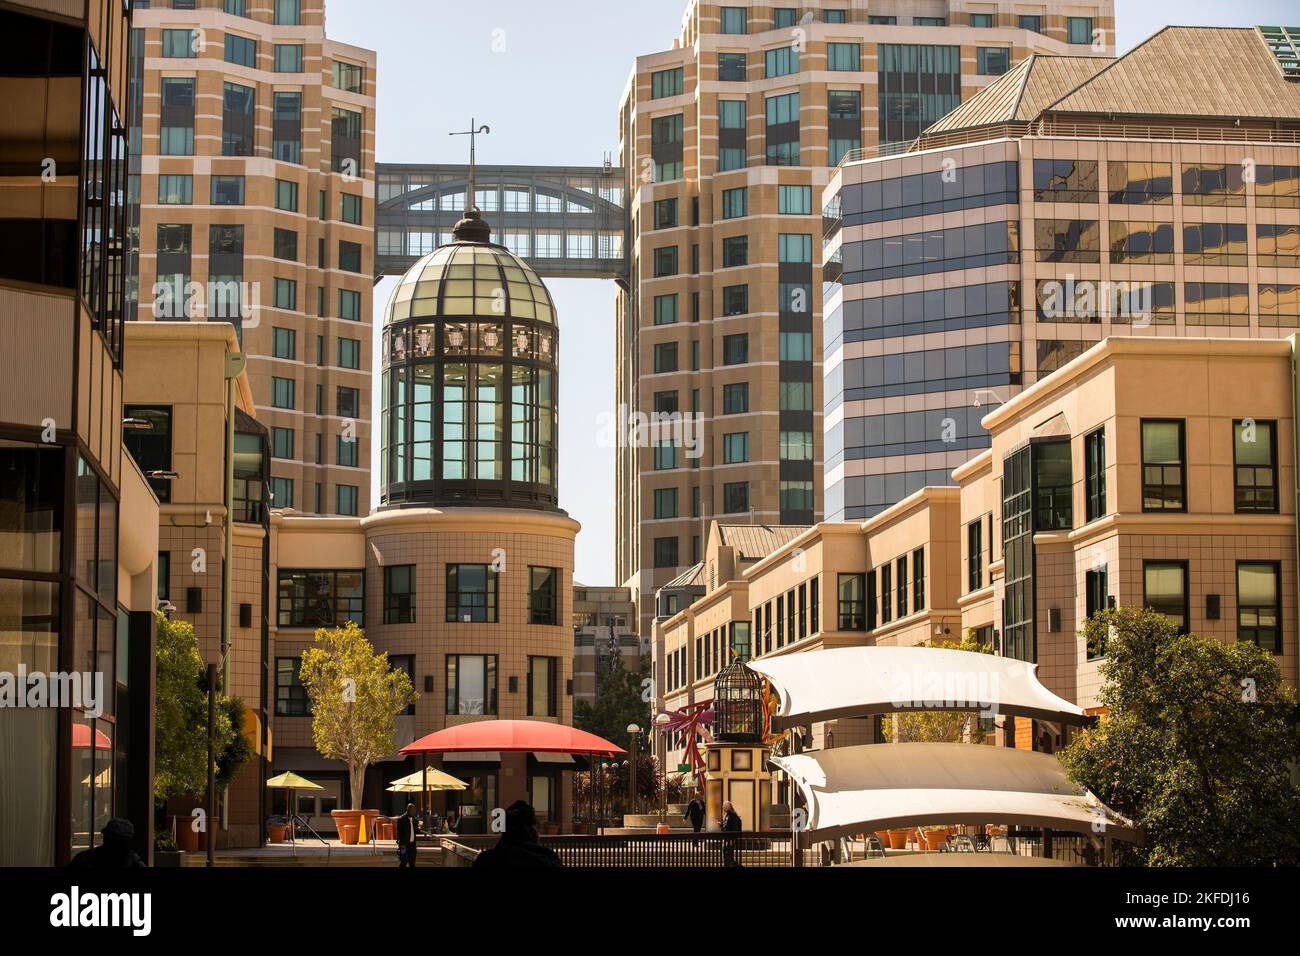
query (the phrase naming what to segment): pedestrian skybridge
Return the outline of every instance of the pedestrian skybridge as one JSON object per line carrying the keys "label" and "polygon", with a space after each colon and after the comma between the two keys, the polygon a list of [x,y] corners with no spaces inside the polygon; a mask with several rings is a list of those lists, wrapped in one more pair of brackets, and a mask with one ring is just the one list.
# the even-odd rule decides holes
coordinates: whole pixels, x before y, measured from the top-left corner
{"label": "pedestrian skybridge", "polygon": [[[541,277],[628,279],[627,242],[629,227],[624,170],[614,166],[579,167],[475,166],[475,203],[493,229],[493,240],[524,259]],[[465,210],[469,176],[468,165],[378,163],[377,168],[377,199],[375,261],[376,280],[383,275],[401,275],[423,255],[451,241],[451,230]]]}

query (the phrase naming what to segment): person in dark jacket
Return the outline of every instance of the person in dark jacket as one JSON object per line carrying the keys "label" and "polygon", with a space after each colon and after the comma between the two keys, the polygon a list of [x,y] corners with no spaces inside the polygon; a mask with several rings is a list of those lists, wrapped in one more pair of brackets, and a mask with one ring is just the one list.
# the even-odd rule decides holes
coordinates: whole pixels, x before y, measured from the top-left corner
{"label": "person in dark jacket", "polygon": [[131,845],[134,838],[134,827],[130,821],[122,818],[114,818],[109,820],[101,832],[103,841],[93,848],[81,851],[70,862],[69,866],[75,868],[100,869],[119,869],[143,867],[147,866]]}
{"label": "person in dark jacket", "polygon": [[[723,817],[721,823],[721,828],[724,833],[740,833],[742,829],[742,821],[731,802],[726,800],[723,804]],[[723,848],[724,866],[738,866],[735,855],[735,848],[738,837],[724,837]]]}
{"label": "person in dark jacket", "polygon": [[396,818],[395,823],[395,837],[398,849],[399,868],[414,868],[417,855],[417,839],[419,819],[414,803],[408,803],[405,814]]}
{"label": "person in dark jacket", "polygon": [[702,791],[696,790],[684,813],[683,818],[689,820],[695,833],[701,832],[705,816],[705,809]]}
{"label": "person in dark jacket", "polygon": [[540,844],[536,815],[532,806],[523,800],[518,800],[505,810],[505,830],[496,846],[480,853],[472,866],[478,868],[535,868],[558,867],[562,865],[554,851]]}

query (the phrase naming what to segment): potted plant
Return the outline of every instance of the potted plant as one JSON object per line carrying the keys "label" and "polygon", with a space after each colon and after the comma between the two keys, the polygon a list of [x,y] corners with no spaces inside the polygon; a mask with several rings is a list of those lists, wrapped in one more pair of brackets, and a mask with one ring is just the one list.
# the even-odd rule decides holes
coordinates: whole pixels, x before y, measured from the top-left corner
{"label": "potted plant", "polygon": [[656,834],[666,834],[670,832],[670,827],[666,820],[667,811],[663,807],[654,811],[658,819],[656,826]]}
{"label": "potted plant", "polygon": [[906,849],[909,833],[908,829],[891,829],[887,831],[889,839],[888,848],[898,850]]}
{"label": "potted plant", "polygon": [[286,838],[288,829],[287,820],[284,816],[273,816],[268,819],[267,825],[268,837],[268,843],[283,843]]}
{"label": "potted plant", "polygon": [[155,835],[154,846],[154,867],[180,867],[185,865],[185,853],[177,848],[176,842],[170,831],[162,830]]}

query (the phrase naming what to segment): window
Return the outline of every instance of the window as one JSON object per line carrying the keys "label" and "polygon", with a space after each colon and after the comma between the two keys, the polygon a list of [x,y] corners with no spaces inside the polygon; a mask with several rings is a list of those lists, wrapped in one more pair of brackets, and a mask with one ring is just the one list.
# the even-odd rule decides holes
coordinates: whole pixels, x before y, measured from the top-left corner
{"label": "window", "polygon": [[298,212],[298,184],[295,182],[276,179],[275,184],[275,209],[293,212]]}
{"label": "window", "polygon": [[272,376],[273,387],[272,396],[272,405],[277,408],[290,409],[295,408],[295,379]]}
{"label": "window", "polygon": [[722,291],[722,308],[724,316],[742,315],[748,312],[748,286],[743,284],[724,287]]}
{"label": "window", "polygon": [[273,287],[273,302],[275,308],[292,311],[296,310],[296,281],[282,278],[275,277]]}
{"label": "window", "polygon": [[559,585],[560,573],[557,568],[539,568],[529,567],[528,572],[528,614],[529,624],[559,624],[559,605],[556,599],[556,592]]}
{"label": "window", "polygon": [[977,28],[993,28],[995,25],[995,15],[990,13],[970,13],[970,26]]}
{"label": "window", "polygon": [[[343,626],[350,621],[364,628],[364,572],[360,570],[280,570],[278,582],[278,623],[279,627],[312,628]],[[277,500],[276,507],[284,507]]]}
{"label": "window", "polygon": [[197,54],[197,48],[199,44],[197,31],[189,29],[163,29],[162,34],[162,57],[167,58],[195,58]]}
{"label": "window", "polygon": [[271,455],[275,458],[293,461],[294,457],[295,432],[290,428],[271,426]]}
{"label": "window", "polygon": [[860,63],[861,51],[860,44],[855,43],[829,42],[827,46],[827,69],[831,71],[848,71],[853,72],[860,71],[861,67]]}
{"label": "window", "polygon": [[448,654],[446,660],[447,713],[453,715],[495,715],[497,711],[497,655],[464,655]]}
{"label": "window", "polygon": [[747,33],[747,9],[742,7],[721,7],[721,33],[732,35],[742,35]]}
{"label": "window", "polygon": [[297,261],[297,243],[298,235],[296,231],[275,227],[273,235],[273,254],[275,258],[290,261]]}
{"label": "window", "polygon": [[384,599],[383,624],[398,624],[415,623],[415,594],[416,582],[414,565],[384,566]]}
{"label": "window", "polygon": [[1070,441],[1057,441],[1039,442],[1032,445],[1034,465],[1034,531],[1066,531],[1074,526],[1074,506]]}
{"label": "window", "polygon": [[1280,586],[1281,566],[1276,562],[1238,562],[1237,570],[1238,640],[1252,642],[1278,656],[1282,653]]}
{"label": "window", "polygon": [[158,176],[158,204],[192,204],[193,177],[189,174],[166,174]]}
{"label": "window", "polygon": [[747,413],[749,409],[748,394],[748,382],[723,384],[723,415],[729,415]]}
{"label": "window", "polygon": [[497,623],[498,573],[487,564],[448,564],[446,570],[446,611],[445,620],[450,623]]}
{"label": "window", "polygon": [[274,11],[274,23],[278,25],[300,25],[300,0],[275,0]]}
{"label": "window", "polygon": [[722,262],[723,268],[730,268],[748,265],[748,236],[741,236],[727,237],[722,240]]}
{"label": "window", "polygon": [[781,361],[798,361],[803,362],[812,361],[812,332],[779,332],[779,357]]}
{"label": "window", "polygon": [[1185,454],[1184,422],[1180,420],[1153,421],[1143,420],[1141,426],[1143,476],[1142,480],[1143,512],[1186,511]]}
{"label": "window", "polygon": [[157,558],[157,596],[158,604],[168,600],[170,593],[170,551],[159,551]]}
{"label": "window", "polygon": [[244,205],[244,198],[245,178],[241,175],[214,175],[210,177],[211,200],[212,205]]}
{"label": "window", "polygon": [[361,344],[360,340],[340,337],[337,341],[337,365],[342,368],[357,369],[361,368],[360,361]]}
{"label": "window", "polygon": [[977,47],[977,71],[978,75],[999,76],[1005,74],[1010,68],[1010,49],[1003,47]]}
{"label": "window", "polygon": [[810,234],[779,234],[778,250],[780,263],[793,264],[810,264],[812,260],[812,238]]}
{"label": "window", "polygon": [[946,17],[924,16],[913,16],[912,21],[913,25],[922,26],[932,26],[937,27],[946,26],[947,21]]}
{"label": "window", "polygon": [[1234,477],[1235,509],[1236,513],[1276,513],[1278,509],[1278,496],[1276,423],[1272,421],[1239,420],[1234,423]]}
{"label": "window", "polygon": [[779,431],[779,453],[781,461],[813,461],[813,433],[809,431]]}
{"label": "window", "polygon": [[772,78],[790,75],[799,72],[799,54],[797,49],[790,45],[785,45],[773,49],[765,50],[765,78]]}
{"label": "window", "polygon": [[749,512],[749,487],[748,482],[732,482],[723,484],[723,511],[728,514]]}
{"label": "window", "polygon": [[303,44],[275,44],[274,49],[274,72],[289,73],[303,73]]}
{"label": "window", "polygon": [[900,619],[908,615],[908,563],[906,557],[896,558],[897,616]]}
{"label": "window", "polygon": [[256,67],[256,41],[250,38],[227,33],[224,36],[224,58],[226,62],[249,67]]}
{"label": "window", "polygon": [[784,166],[797,166],[800,162],[800,111],[799,94],[795,92],[767,97],[765,101],[766,113],[766,146],[765,161],[767,165]]}
{"label": "window", "polygon": [[654,249],[654,277],[664,277],[678,274],[678,246],[669,246]]}
{"label": "window", "polygon": [[868,23],[874,25],[897,25],[897,17],[893,15],[884,15],[868,14]]}
{"label": "window", "polygon": [[723,336],[723,365],[731,365],[746,364],[748,360],[748,333],[738,333]]}
{"label": "window", "polygon": [[659,568],[672,568],[678,566],[678,539],[674,537],[654,538],[654,567]]}
{"label": "window", "polygon": [[679,450],[678,446],[666,442],[653,445],[653,464],[655,470],[669,470],[679,467]]}
{"label": "window", "polygon": [[791,481],[781,480],[779,484],[779,507],[782,512],[808,512],[814,509],[813,483],[809,481]]}
{"label": "window", "polygon": [[729,464],[743,463],[749,461],[749,436],[747,432],[723,434],[723,464]]}
{"label": "window", "polygon": [[337,60],[331,63],[331,77],[333,88],[348,92],[362,93],[364,89],[364,66]]}
{"label": "window", "polygon": [[1018,16],[1018,24],[1019,28],[1042,34],[1042,19],[1041,15],[1026,15],[1022,14]]}
{"label": "window", "polygon": [[[1086,619],[1091,619],[1095,614],[1109,607],[1108,580],[1108,568],[1104,566],[1088,570],[1085,575],[1085,607]],[[1090,637],[1087,642],[1087,660],[1103,659],[1106,653],[1104,638],[1095,639]]]}
{"label": "window", "polygon": [[1106,487],[1106,465],[1105,432],[1103,427],[1086,435],[1084,441],[1086,507],[1085,512],[1086,521],[1090,522],[1107,514]]}
{"label": "window", "polygon": [[[355,516],[358,512],[358,486],[341,484],[336,486],[336,514],[347,516]],[[352,446],[355,450],[355,442]]]}
{"label": "window", "polygon": [[1130,222],[1112,219],[1109,225],[1110,234],[1109,238],[1110,260],[1111,264],[1173,264],[1174,238],[1172,223]]}
{"label": "window", "polygon": [[678,488],[660,488],[654,490],[654,516],[657,520],[678,517]]}
{"label": "window", "polygon": [[277,716],[306,716],[311,714],[309,697],[299,678],[301,660],[297,657],[276,658],[276,698],[275,711]]}
{"label": "window", "polygon": [[1187,633],[1189,629],[1188,580],[1188,565],[1186,561],[1143,561],[1144,587],[1144,606],[1166,615],[1178,628],[1180,632]]}
{"label": "window", "polygon": [[843,24],[847,22],[847,10],[840,8],[833,8],[823,10],[823,21],[832,24]]}
{"label": "window", "polygon": [[747,186],[724,190],[722,196],[722,219],[729,219],[747,216]]}
{"label": "window", "polygon": [[1107,165],[1109,202],[1113,204],[1129,204],[1134,205],[1171,203],[1173,192],[1171,163],[1161,163],[1125,161],[1109,161]]}
{"label": "window", "polygon": [[960,47],[911,44],[879,44],[878,49],[879,68],[877,97],[878,137],[881,144],[913,140],[924,130],[957,107],[961,99]]}
{"label": "window", "polygon": [[161,82],[160,143],[159,153],[163,155],[194,155],[195,81],[194,77],[163,77]]}
{"label": "window", "polygon": [[811,411],[813,406],[812,382],[808,381],[781,381],[779,384],[778,407],[780,411]]}
{"label": "window", "polygon": [[779,29],[792,27],[796,24],[797,12],[797,8],[774,8],[772,12],[773,14],[773,27]]}
{"label": "window", "polygon": [[557,695],[558,673],[558,659],[553,657],[530,656],[528,660],[528,681],[527,712],[528,716],[558,716]]}
{"label": "window", "polygon": [[679,67],[652,73],[652,99],[681,95],[684,89],[683,80],[683,68]]}
{"label": "window", "polygon": [[659,229],[675,227],[678,225],[678,203],[676,198],[668,198],[654,201],[654,228]]}
{"label": "window", "polygon": [[338,289],[339,318],[352,321],[359,321],[361,317],[361,293],[354,290]]}
{"label": "window", "polygon": [[[145,429],[131,429],[123,431],[123,443],[142,472],[172,470],[172,442],[171,429],[173,409],[171,405],[123,405],[123,417],[148,421],[152,427]],[[161,503],[170,502],[171,482],[163,479],[147,479]],[[6,494],[3,500],[7,510],[14,504]],[[13,472],[15,466],[10,462],[5,463]],[[32,485],[29,494],[38,490]]]}
{"label": "window", "polygon": [[1183,163],[1181,169],[1183,203],[1191,205],[1226,206],[1238,207],[1245,206],[1245,190],[1242,164],[1225,164],[1219,165],[1190,163]]}
{"label": "window", "polygon": [[1184,261],[1186,265],[1247,266],[1247,228],[1245,223],[1225,223],[1203,222],[1183,226]]}
{"label": "window", "polygon": [[674,293],[654,297],[654,325],[660,325],[675,324],[678,320],[678,295]]}
{"label": "window", "polygon": [[867,629],[865,613],[865,592],[864,575],[859,573],[839,573],[838,578],[838,630],[862,631]]}
{"label": "window", "polygon": [[223,86],[222,156],[254,156],[255,136],[255,88],[225,81]]}
{"label": "window", "polygon": [[341,240],[338,244],[338,268],[344,271],[356,273],[361,272],[361,254],[362,248],[359,243]]}
{"label": "window", "polygon": [[925,609],[925,569],[924,548],[916,548],[912,554],[913,602],[913,610],[918,612]]}
{"label": "window", "polygon": [[358,418],[360,411],[360,390],[354,387],[338,386],[336,390],[336,414],[343,418]]}
{"label": "window", "polygon": [[[336,107],[331,107],[331,170],[361,177],[361,155],[362,113]],[[319,218],[324,218],[323,210]]]}
{"label": "window", "polygon": [[348,467],[356,467],[358,459],[358,443],[355,437],[350,438],[343,435],[336,435],[336,464]]}
{"label": "window", "polygon": [[746,78],[746,53],[718,53],[718,80],[726,82],[743,82]]}
{"label": "window", "polygon": [[668,343],[659,343],[654,346],[654,373],[660,373],[674,372],[678,369],[678,344],[673,341]]}
{"label": "window", "polygon": [[1094,42],[1093,19],[1089,17],[1067,17],[1067,42],[1071,44],[1085,44],[1090,45]]}
{"label": "window", "polygon": [[865,629],[869,631],[876,629],[878,607],[876,586],[877,576],[876,571],[866,571],[865,576],[865,599],[866,603],[865,618]]}
{"label": "window", "polygon": [[343,222],[358,225],[362,223],[362,196],[344,193],[341,196],[341,213],[340,217]]}
{"label": "window", "polygon": [[778,212],[782,214],[805,215],[811,214],[811,186],[795,186],[781,185],[778,189]]}
{"label": "window", "polygon": [[983,562],[982,521],[978,519],[967,525],[967,545],[968,575],[967,586],[968,592],[978,591],[984,587]]}
{"label": "window", "polygon": [[270,482],[270,506],[276,508],[292,508],[294,504],[294,483],[292,479],[277,477],[271,477]]}

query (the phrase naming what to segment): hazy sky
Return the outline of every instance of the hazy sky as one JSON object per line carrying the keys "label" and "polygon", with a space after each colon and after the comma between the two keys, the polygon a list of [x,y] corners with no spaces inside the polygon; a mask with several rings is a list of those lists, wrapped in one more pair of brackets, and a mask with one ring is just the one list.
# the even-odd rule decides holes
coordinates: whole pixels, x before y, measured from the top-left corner
{"label": "hazy sky", "polygon": [[[471,117],[491,126],[491,135],[480,139],[478,161],[485,164],[599,165],[607,152],[617,161],[617,109],[635,56],[667,49],[678,31],[687,0],[327,0],[327,32],[332,38],[378,51],[378,159],[383,162],[467,162],[466,137],[449,138],[449,131],[467,129]],[[560,504],[584,526],[577,543],[575,578],[590,585],[618,583],[613,580],[614,450],[597,444],[598,416],[612,408],[614,389],[613,283],[593,280],[548,280],[560,317]],[[1124,52],[1166,24],[1258,25],[1299,22],[1294,0],[1118,0],[1118,52]],[[396,278],[388,277],[375,290],[376,332]]]}

